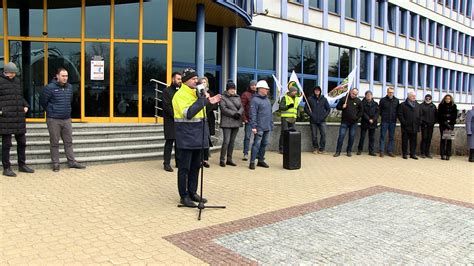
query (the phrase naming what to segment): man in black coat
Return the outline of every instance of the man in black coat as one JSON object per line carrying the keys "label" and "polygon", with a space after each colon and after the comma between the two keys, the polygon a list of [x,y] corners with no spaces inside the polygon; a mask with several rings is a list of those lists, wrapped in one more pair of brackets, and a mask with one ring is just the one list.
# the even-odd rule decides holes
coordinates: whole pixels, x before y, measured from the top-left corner
{"label": "man in black coat", "polygon": [[[394,87],[388,87],[386,96],[380,100],[379,105],[380,114],[381,118],[380,143],[379,145],[380,149],[380,157],[384,157],[385,151],[391,157],[396,157],[393,153],[394,140],[396,124],[397,117],[399,104],[399,99],[394,96]],[[388,144],[385,150],[385,137],[388,130],[389,139]]]}
{"label": "man in black coat", "polygon": [[426,94],[424,102],[420,105],[421,127],[421,140],[420,147],[421,157],[423,158],[427,157],[428,158],[432,158],[432,155],[430,153],[430,149],[434,125],[437,121],[437,110],[436,106],[432,102],[432,97],[430,94]]}
{"label": "man in black coat", "polygon": [[[325,151],[327,126],[325,121],[330,112],[330,107],[328,101],[321,92],[321,88],[318,86],[314,88],[314,94],[308,98],[308,102],[309,103],[305,104],[304,110],[310,117],[310,124],[311,128],[312,138],[313,153],[323,154]],[[320,134],[320,140],[318,144],[318,129]]]}
{"label": "man in black coat", "polygon": [[[164,157],[164,170],[170,172],[174,171],[170,164],[172,151],[175,138],[174,113],[172,103],[172,99],[175,93],[181,86],[182,82],[182,78],[181,73],[175,71],[172,75],[172,84],[163,91],[162,107],[163,107],[164,132],[165,136]],[[175,162],[177,157],[176,156],[177,149],[175,147]]]}
{"label": "man in black coat", "polygon": [[420,124],[420,106],[416,100],[416,95],[414,91],[408,93],[407,100],[400,104],[398,115],[401,124],[402,140],[402,155],[404,159],[408,159],[408,145],[410,145],[410,158],[417,160],[419,158],[416,156],[417,134],[419,132]]}
{"label": "man in black coat", "polygon": [[358,94],[358,89],[354,88],[349,92],[349,96],[346,98],[341,98],[338,103],[336,107],[337,110],[342,110],[342,114],[341,123],[339,131],[339,136],[337,142],[336,153],[332,156],[336,157],[340,156],[341,151],[345,136],[347,131],[349,131],[349,140],[347,146],[347,156],[350,157],[352,156],[352,148],[357,128],[357,123],[363,113],[363,109],[361,101],[357,96]]}
{"label": "man in black coat", "polygon": [[357,155],[361,155],[363,148],[366,136],[368,130],[369,140],[369,145],[368,149],[371,156],[376,156],[374,149],[375,135],[375,131],[377,127],[377,122],[379,114],[379,108],[377,103],[373,99],[373,95],[371,91],[366,91],[365,97],[362,101],[363,113],[361,121],[361,131],[360,138]]}
{"label": "man in black coat", "polygon": [[19,172],[33,173],[35,171],[26,165],[26,128],[25,115],[28,111],[29,105],[23,97],[23,89],[21,88],[20,81],[16,76],[18,71],[17,67],[14,63],[10,62],[4,66],[3,72],[0,76],[0,133],[2,136],[2,155],[3,175],[6,176],[15,177],[16,175],[11,168],[10,155],[10,151],[12,144],[12,135],[14,135],[17,143],[17,151]]}

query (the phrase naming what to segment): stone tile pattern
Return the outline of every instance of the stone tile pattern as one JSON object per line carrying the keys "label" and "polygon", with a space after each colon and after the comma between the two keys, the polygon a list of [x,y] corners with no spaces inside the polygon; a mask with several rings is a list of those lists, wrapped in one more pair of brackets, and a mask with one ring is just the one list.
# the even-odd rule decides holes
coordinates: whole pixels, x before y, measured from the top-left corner
{"label": "stone tile pattern", "polygon": [[466,264],[474,262],[474,246],[471,242],[474,238],[474,209],[388,192],[379,194],[269,225],[221,237],[214,240],[214,242],[263,265],[292,264],[335,263],[390,264],[397,263],[450,264],[455,263]]}
{"label": "stone tile pattern", "polygon": [[266,264],[283,264],[294,263],[303,264],[328,263],[473,263],[474,215],[474,204],[416,193],[380,186],[376,186],[301,205],[259,215],[231,222],[169,236],[164,238],[211,265],[228,264],[245,264],[249,265]]}

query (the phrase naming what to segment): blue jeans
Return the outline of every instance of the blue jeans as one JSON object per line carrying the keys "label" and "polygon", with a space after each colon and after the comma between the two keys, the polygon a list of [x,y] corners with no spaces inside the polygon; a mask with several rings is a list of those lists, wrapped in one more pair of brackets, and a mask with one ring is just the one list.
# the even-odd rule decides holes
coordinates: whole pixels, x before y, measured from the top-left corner
{"label": "blue jeans", "polygon": [[[327,127],[325,122],[324,122],[316,124],[317,123],[310,123],[311,127],[312,138],[312,142],[313,150],[325,151],[326,139],[326,129]],[[318,131],[319,129],[320,139],[319,144],[318,141]]]}
{"label": "blue jeans", "polygon": [[381,125],[379,149],[380,149],[380,153],[384,153],[385,149],[385,138],[387,130],[388,130],[389,136],[389,140],[386,151],[389,153],[393,153],[394,137],[395,133],[396,123],[382,122]]}
{"label": "blue jeans", "polygon": [[265,159],[266,146],[267,146],[269,141],[270,131],[260,131],[254,135],[254,139],[252,147],[251,158],[250,163],[254,163],[256,159],[263,162]]}
{"label": "blue jeans", "polygon": [[250,141],[252,133],[252,129],[250,125],[250,123],[245,123],[244,127],[245,137],[244,135],[243,151],[244,155],[248,155],[250,143]]}
{"label": "blue jeans", "polygon": [[339,131],[339,136],[337,141],[337,145],[336,152],[340,154],[344,140],[347,130],[349,130],[349,139],[347,147],[347,152],[352,152],[352,148],[356,132],[358,126],[357,123],[349,124],[345,123],[341,123]]}

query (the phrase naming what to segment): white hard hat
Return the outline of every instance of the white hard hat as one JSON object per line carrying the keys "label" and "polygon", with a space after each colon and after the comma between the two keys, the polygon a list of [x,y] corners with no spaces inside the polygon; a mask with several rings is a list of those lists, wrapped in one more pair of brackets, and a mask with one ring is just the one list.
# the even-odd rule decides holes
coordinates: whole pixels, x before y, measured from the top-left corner
{"label": "white hard hat", "polygon": [[270,89],[266,81],[265,80],[261,80],[257,82],[256,87],[257,88],[261,88]]}

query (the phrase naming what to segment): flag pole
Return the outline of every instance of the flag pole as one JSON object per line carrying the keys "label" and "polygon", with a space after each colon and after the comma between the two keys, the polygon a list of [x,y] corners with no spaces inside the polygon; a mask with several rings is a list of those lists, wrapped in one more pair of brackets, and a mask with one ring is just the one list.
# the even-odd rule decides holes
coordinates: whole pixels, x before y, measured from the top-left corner
{"label": "flag pole", "polygon": [[302,94],[306,102],[307,105],[308,103],[308,107],[311,113],[312,113],[312,110],[308,100],[303,90],[302,93]]}

